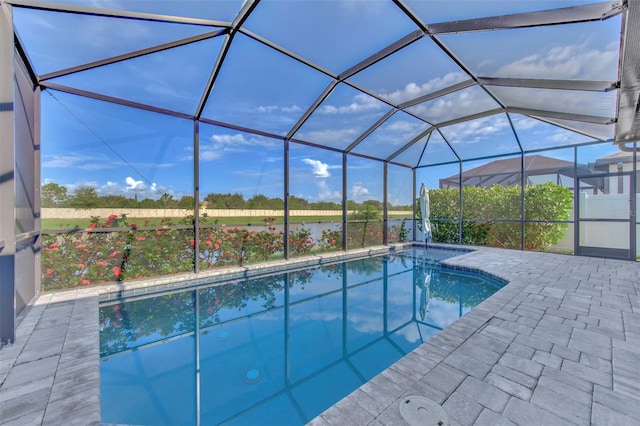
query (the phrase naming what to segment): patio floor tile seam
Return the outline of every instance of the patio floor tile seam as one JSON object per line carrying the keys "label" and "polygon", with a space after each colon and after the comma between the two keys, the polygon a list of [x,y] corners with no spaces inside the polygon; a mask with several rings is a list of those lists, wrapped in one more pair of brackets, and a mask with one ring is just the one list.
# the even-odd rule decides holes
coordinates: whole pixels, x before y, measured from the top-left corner
{"label": "patio floor tile seam", "polygon": [[[75,414],[64,401],[64,395],[56,395],[56,389],[66,389],[66,394],[74,393],[74,387],[61,386],[61,379],[86,377],[88,370],[76,367],[73,363],[65,368],[63,363],[65,355],[71,359],[76,359],[75,348],[68,344],[78,338],[83,339],[87,338],[87,332],[97,334],[97,297],[89,300],[75,291],[71,291],[57,297],[52,293],[46,293],[35,300],[32,307],[24,316],[18,326],[18,331],[24,333],[26,327],[29,335],[16,346],[19,351],[11,366],[10,371],[19,366],[26,368],[47,362],[50,366],[43,374],[50,374],[50,385],[40,390],[36,403],[17,405],[12,399],[0,399],[1,403],[7,407],[12,407],[12,413],[0,415],[0,424],[17,422],[19,424],[75,424],[97,424],[99,420],[99,399],[92,402],[89,398],[82,401],[83,412]],[[45,321],[47,312],[60,311],[60,306],[71,306],[64,318],[57,317],[65,328],[64,336],[59,343],[60,349],[54,354],[46,354],[47,358],[27,359],[21,363],[33,346],[40,347],[40,342],[33,341],[39,330],[45,333],[51,329]],[[43,378],[27,374],[23,379],[23,383],[8,383],[3,380],[0,389],[6,396],[37,384]],[[99,356],[96,342],[93,343],[96,348],[92,370],[99,372]],[[97,420],[93,423],[85,411],[97,413]],[[99,373],[95,378],[92,388],[99,390]],[[26,395],[17,395],[16,400],[35,395],[31,393]],[[91,309],[86,309],[87,304],[95,308],[95,319]],[[77,324],[83,324],[82,333],[79,334]],[[1,351],[11,350],[15,347],[11,345]],[[55,416],[50,415],[54,410],[58,410]]]}
{"label": "patio floor tile seam", "polygon": [[[616,418],[625,416],[631,418],[625,413],[621,413],[612,408],[606,407],[601,404],[593,404],[593,395],[595,386],[600,385],[589,383],[589,391],[586,395],[588,399],[575,400],[568,396],[558,398],[563,400],[565,404],[561,405],[556,404],[556,400],[551,399],[552,395],[543,385],[536,394],[540,377],[547,377],[549,373],[545,374],[543,369],[537,368],[536,371],[541,374],[530,384],[533,389],[526,399],[531,399],[531,401],[519,399],[517,395],[510,395],[510,399],[516,399],[520,402],[514,405],[511,401],[508,405],[509,409],[502,412],[491,411],[500,419],[506,422],[514,421],[520,423],[527,419],[518,414],[523,410],[533,415],[540,415],[540,417],[552,422],[568,424],[590,424],[592,418]],[[492,249],[487,249],[478,254],[481,251],[466,254],[447,261],[449,263],[459,263],[467,267],[487,270],[491,273],[496,273],[511,282],[506,286],[517,291],[513,291],[514,299],[518,296],[532,289],[532,282],[538,279],[542,275],[535,272],[527,275],[520,273],[514,274],[510,273],[510,269],[505,271],[500,269],[500,265],[488,262],[486,258],[491,256]],[[549,286],[557,285],[560,289],[552,287],[551,290],[564,292],[565,297],[571,294],[580,294],[580,283],[589,282],[590,276],[584,277],[578,280],[577,285],[572,283],[571,288],[567,288],[566,280],[575,278],[574,272],[585,264],[585,260],[579,258],[567,257],[562,260],[567,260],[569,265],[565,265],[564,271],[554,275],[555,280],[548,281],[550,282],[541,288],[544,290],[549,290]],[[453,421],[460,424],[472,424],[478,420],[481,412],[476,409],[468,410],[460,409],[460,404],[465,401],[461,398],[455,399],[456,403],[447,404],[451,397],[459,392],[460,382],[457,386],[449,390],[448,395],[436,402],[442,403],[448,408],[455,413]],[[580,375],[592,370],[597,371],[593,369],[589,370],[583,370],[589,367],[572,360],[567,361],[572,365],[581,366],[582,370],[579,369],[571,374],[562,371],[562,366],[557,364],[559,358],[558,355],[552,353],[560,343],[550,343],[545,352],[537,352],[545,354],[550,359],[555,360],[555,365],[544,365],[544,368],[554,370],[561,374],[566,375],[560,377],[576,377],[571,380],[581,380]],[[605,262],[601,260],[596,260],[588,259],[590,265],[593,261],[597,264],[599,269],[607,270],[606,273],[613,274],[617,266],[628,266],[633,268],[634,272],[626,274],[632,277],[638,277],[638,282],[640,282],[640,269],[637,264],[632,263],[619,263]],[[523,259],[510,262],[514,268],[523,262],[532,263],[527,257],[532,257],[543,266],[546,254],[541,254],[526,252],[521,255],[514,253],[513,259],[520,257]],[[395,410],[400,396],[398,396],[393,403],[387,405],[380,415],[368,424],[375,424],[383,419],[396,417],[387,412],[391,410]],[[574,330],[582,330],[582,325],[573,326],[577,324],[567,324],[566,321],[573,321],[573,312],[569,309],[559,310],[565,316],[569,318],[556,317],[562,319],[563,324],[570,326],[570,334],[573,334]],[[440,362],[446,364],[446,360],[463,346],[464,343],[461,344],[451,350],[449,354]],[[583,355],[587,352],[578,352],[580,358],[590,358],[591,363],[597,359],[591,354]],[[519,302],[517,306],[524,307],[529,307],[533,302],[524,299]],[[474,335],[487,328],[487,324],[492,324],[491,319],[489,321],[476,329]],[[434,338],[420,347],[426,347],[437,344],[437,339]],[[627,296],[630,300],[638,294],[636,281],[634,281],[635,295],[630,294]],[[611,285],[603,286],[603,292],[609,289],[614,293],[616,289]],[[605,342],[605,348],[612,352],[613,343],[609,344]],[[598,299],[589,304],[590,308],[595,303],[600,307],[600,300]],[[442,336],[450,332],[448,328],[436,337]],[[492,319],[499,319],[501,310],[499,310]],[[592,381],[600,380],[603,377],[590,377]],[[568,410],[569,415],[561,410],[565,405]],[[612,311],[619,311],[618,306],[609,308]],[[467,377],[463,380],[468,380],[473,375],[464,373]],[[468,317],[462,317],[458,322],[464,322]],[[510,301],[502,305],[503,309],[509,305]],[[573,306],[569,300],[565,308]],[[497,271],[492,271],[492,266],[499,268]],[[613,392],[613,385],[608,387],[609,391]],[[519,410],[512,409],[515,406],[519,406]],[[547,309],[552,309],[554,308],[545,307],[545,315]],[[610,355],[605,361],[612,360]],[[466,418],[459,413],[466,413]],[[537,294],[536,290],[529,294]],[[567,341],[565,345],[570,349]],[[336,424],[336,423],[329,421],[329,424]],[[576,311],[581,311],[579,306]],[[499,360],[495,365],[500,365]],[[585,298],[589,300],[589,294]],[[473,311],[467,315],[473,315]],[[406,392],[412,392],[409,388]],[[533,420],[529,418],[529,424]],[[553,310],[552,313],[559,313]],[[432,370],[438,367],[439,363]],[[599,321],[594,326],[599,325]],[[621,312],[627,312],[626,309]],[[506,314],[502,312],[503,317]],[[577,318],[578,312],[575,312]],[[428,376],[427,372],[424,377]],[[507,316],[510,312],[506,312]],[[564,358],[561,362],[565,362]],[[485,377],[489,376],[490,372]]]}
{"label": "patio floor tile seam", "polygon": [[[448,363],[447,360],[457,355],[460,348],[478,332],[482,331],[490,322],[491,318],[504,307],[508,304],[509,300],[502,300],[496,303],[502,293],[517,293],[518,288],[525,287],[527,283],[514,280],[500,290],[490,298],[483,302],[475,308],[490,306],[490,315],[482,314],[486,317],[480,325],[475,327],[474,332],[462,339],[452,339],[457,341],[453,347],[447,347],[448,354],[443,357],[415,383],[423,382],[431,371],[435,371],[439,368],[444,368],[450,371],[456,371],[464,377],[449,389],[445,390],[441,404],[445,404],[458,389],[467,378],[473,377],[458,369],[465,368],[461,363],[453,361]],[[358,394],[353,393],[355,401],[345,402],[351,398],[348,396],[335,406],[318,416],[330,424],[340,424],[340,416],[334,411],[339,411],[342,404],[357,404]],[[442,340],[448,339],[455,329],[450,325],[442,332],[435,336],[426,343],[410,353],[418,353],[422,347],[430,348],[442,346]],[[378,416],[368,424],[376,424],[375,422],[380,420],[380,416],[388,416],[388,411],[410,392],[406,389],[399,395],[395,395],[391,403],[383,404],[379,409]],[[461,324],[471,322],[479,315],[478,310],[474,309],[454,324]],[[456,257],[456,262],[442,262],[448,264],[460,262],[460,257]],[[467,359],[462,361],[472,362],[473,358],[464,355]],[[371,381],[375,382],[378,376]],[[486,376],[487,372],[482,378]]]}
{"label": "patio floor tile seam", "polygon": [[[52,385],[60,356],[60,354],[39,354],[38,342],[34,341],[33,337],[45,313],[50,306],[52,295],[48,294],[39,296],[20,319],[16,332],[17,336],[25,336],[10,346],[5,348],[0,352],[15,351],[15,357],[11,361],[10,369],[0,385],[0,406],[0,424],[11,423],[20,423],[29,419],[29,423],[34,422],[41,422],[47,405],[51,390],[51,386],[42,387],[38,384],[44,380]],[[29,351],[34,352],[35,356],[29,353]],[[32,346],[38,347],[32,350]]]}

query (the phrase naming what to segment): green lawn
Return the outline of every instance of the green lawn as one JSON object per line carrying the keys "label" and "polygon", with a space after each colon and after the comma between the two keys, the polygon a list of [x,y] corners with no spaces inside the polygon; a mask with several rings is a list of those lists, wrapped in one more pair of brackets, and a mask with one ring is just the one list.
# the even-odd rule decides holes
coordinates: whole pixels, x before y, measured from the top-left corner
{"label": "green lawn", "polygon": [[[79,228],[81,229],[88,228],[91,222],[91,219],[42,219],[42,229],[72,229]],[[343,220],[341,216],[295,216],[291,218],[291,224],[310,223],[339,223]],[[264,225],[264,218],[256,217],[223,217],[218,219],[219,224],[229,225],[233,226],[238,225]],[[161,226],[161,218],[129,218],[129,223],[135,223],[139,226]],[[389,219],[400,219],[405,216],[389,214]],[[283,223],[284,217],[276,217],[274,223]],[[211,223],[216,218],[210,217],[206,219]]]}

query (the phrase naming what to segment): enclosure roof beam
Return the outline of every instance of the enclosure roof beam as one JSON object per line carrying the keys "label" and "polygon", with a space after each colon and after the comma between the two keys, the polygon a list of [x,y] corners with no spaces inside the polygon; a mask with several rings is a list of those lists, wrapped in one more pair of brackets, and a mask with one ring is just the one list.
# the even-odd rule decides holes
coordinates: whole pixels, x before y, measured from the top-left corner
{"label": "enclosure roof beam", "polygon": [[639,141],[640,137],[640,30],[638,26],[640,19],[640,0],[629,0],[625,20],[623,21],[622,40],[619,76],[621,80],[618,101],[617,121],[615,135],[615,142],[621,143]]}
{"label": "enclosure roof beam", "polygon": [[478,83],[482,85],[544,89],[567,90],[587,91],[606,92],[614,90],[618,87],[618,82],[612,81],[576,80],[535,79],[521,78],[477,77]]}
{"label": "enclosure roof beam", "polygon": [[496,108],[494,109],[477,113],[446,121],[437,124],[436,127],[440,129],[441,128],[452,125],[485,117],[498,114],[506,112],[501,108]]}
{"label": "enclosure roof beam", "polygon": [[358,144],[372,133],[393,115],[394,115],[397,110],[394,108],[392,108],[379,119],[362,134],[352,143],[345,149],[345,152],[349,152],[353,150]]}
{"label": "enclosure roof beam", "polygon": [[70,87],[59,84],[46,81],[41,83],[41,86],[46,89],[47,88],[63,92],[111,103],[158,113],[185,119],[193,120],[195,117],[191,115],[167,109],[122,99],[84,90]]}
{"label": "enclosure roof beam", "polygon": [[194,43],[227,34],[229,30],[226,28],[210,32],[155,46],[100,60],[80,65],[41,75],[39,81],[51,79],[104,66],[162,51]]}
{"label": "enclosure roof beam", "polygon": [[399,109],[403,109],[411,107],[428,101],[472,86],[476,85],[475,81],[470,79],[453,85],[421,96],[412,100],[407,101],[397,106]]}
{"label": "enclosure roof beam", "polygon": [[425,130],[415,137],[401,148],[397,150],[385,159],[385,161],[389,162],[402,153],[429,134],[435,129],[435,126],[431,126]]}
{"label": "enclosure roof beam", "polygon": [[197,18],[175,16],[111,9],[60,3],[49,2],[33,0],[5,0],[8,4],[17,7],[57,12],[61,12],[108,17],[150,21],[172,23],[207,26],[227,27],[231,26],[229,22]]}
{"label": "enclosure roof beam", "polygon": [[424,36],[424,32],[420,30],[416,30],[389,45],[357,64],[342,73],[338,77],[339,80],[343,80],[348,78],[366,68],[374,64],[401,49],[409,45]]}
{"label": "enclosure roof beam", "polygon": [[506,107],[507,112],[536,117],[543,117],[552,118],[575,121],[598,124],[607,125],[615,123],[615,118],[606,117],[589,115],[568,113],[544,110],[540,110],[527,108],[513,107]]}
{"label": "enclosure roof beam", "polygon": [[546,26],[552,25],[596,21],[607,19],[623,12],[625,8],[625,1],[620,1],[605,2],[555,9],[496,16],[482,18],[461,20],[426,25],[429,33],[433,35],[496,30]]}

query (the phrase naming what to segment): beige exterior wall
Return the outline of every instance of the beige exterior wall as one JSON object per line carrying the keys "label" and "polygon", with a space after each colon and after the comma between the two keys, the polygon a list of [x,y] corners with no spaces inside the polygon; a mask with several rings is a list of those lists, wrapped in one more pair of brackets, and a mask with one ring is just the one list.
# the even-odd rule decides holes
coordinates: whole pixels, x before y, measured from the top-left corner
{"label": "beige exterior wall", "polygon": [[[136,209],[114,208],[79,209],[67,208],[42,208],[42,219],[89,219],[94,216],[107,219],[110,215],[119,215],[126,214],[128,218],[152,218],[175,217],[185,217],[193,214],[193,210],[179,209]],[[284,211],[280,210],[220,209],[200,209],[201,214],[205,213],[210,217],[280,217],[284,216]],[[341,216],[342,210],[290,210],[290,216]],[[412,211],[394,211],[388,213],[393,214],[412,216]]]}

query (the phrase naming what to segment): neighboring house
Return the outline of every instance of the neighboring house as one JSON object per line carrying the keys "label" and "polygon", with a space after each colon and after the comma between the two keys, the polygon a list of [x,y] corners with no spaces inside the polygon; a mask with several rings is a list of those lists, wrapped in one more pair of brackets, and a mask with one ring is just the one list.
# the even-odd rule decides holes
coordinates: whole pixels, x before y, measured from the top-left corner
{"label": "neighboring house", "polygon": [[[593,166],[597,171],[608,173],[633,172],[633,152],[628,152],[621,151],[602,157],[596,160]],[[604,192],[611,194],[630,194],[630,179],[626,176],[612,176],[604,180]],[[636,192],[640,191],[640,175],[637,175]],[[636,166],[640,170],[640,156],[638,156]]]}
{"label": "neighboring house", "polygon": [[[576,171],[579,176],[591,175],[594,171],[588,166],[580,163],[574,169],[574,162],[538,155],[524,156],[525,185],[532,185],[551,182],[573,190]],[[462,175],[462,186],[489,187],[493,185],[513,186],[521,184],[521,157],[498,159],[466,171]],[[604,178],[594,177],[581,180],[581,190],[596,193],[604,189]],[[439,188],[457,188],[460,181],[460,175],[456,174],[439,181]]]}

